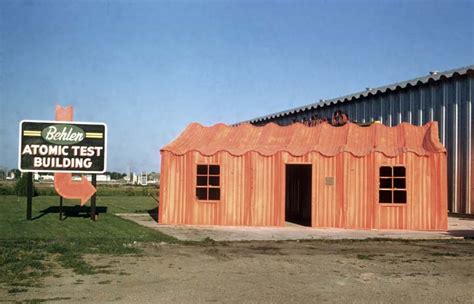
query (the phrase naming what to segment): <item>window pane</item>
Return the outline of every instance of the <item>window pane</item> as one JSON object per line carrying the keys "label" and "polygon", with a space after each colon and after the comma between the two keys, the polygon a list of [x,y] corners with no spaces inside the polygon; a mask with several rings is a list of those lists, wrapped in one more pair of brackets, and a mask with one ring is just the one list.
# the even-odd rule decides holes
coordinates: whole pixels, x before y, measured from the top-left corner
{"label": "window pane", "polygon": [[220,173],[220,166],[218,165],[210,165],[209,172],[209,174],[214,175],[219,175]]}
{"label": "window pane", "polygon": [[207,188],[196,188],[196,195],[197,199],[202,200],[207,200]]}
{"label": "window pane", "polygon": [[209,185],[214,186],[219,186],[220,184],[220,180],[219,176],[210,176],[209,179]]}
{"label": "window pane", "polygon": [[197,176],[197,180],[196,184],[199,186],[207,186],[207,176]]}
{"label": "window pane", "polygon": [[380,177],[391,177],[392,175],[392,167],[385,166],[381,166],[383,167],[380,167]]}
{"label": "window pane", "polygon": [[386,188],[391,189],[392,187],[392,179],[390,178],[381,178],[380,181],[380,188]]}
{"label": "window pane", "polygon": [[394,181],[394,188],[403,189],[407,188],[406,187],[406,182],[405,178],[395,178]]}
{"label": "window pane", "polygon": [[220,188],[209,188],[209,200],[220,200]]}
{"label": "window pane", "polygon": [[392,203],[392,191],[382,190],[380,190],[379,193],[379,202],[382,203]]}
{"label": "window pane", "polygon": [[397,177],[404,177],[406,176],[405,167],[394,167],[394,176]]}
{"label": "window pane", "polygon": [[406,203],[407,201],[406,191],[403,191],[397,190],[395,191],[394,192],[394,203]]}
{"label": "window pane", "polygon": [[208,165],[197,165],[197,174],[202,174],[204,175],[208,173]]}

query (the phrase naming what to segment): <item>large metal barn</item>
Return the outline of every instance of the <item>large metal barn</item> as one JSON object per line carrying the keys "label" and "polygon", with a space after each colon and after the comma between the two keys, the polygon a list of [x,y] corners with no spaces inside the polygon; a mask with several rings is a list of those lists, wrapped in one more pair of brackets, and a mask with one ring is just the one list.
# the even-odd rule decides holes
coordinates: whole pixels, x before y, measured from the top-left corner
{"label": "large metal barn", "polygon": [[432,72],[426,76],[377,88],[368,88],[364,91],[292,109],[256,118],[248,121],[255,125],[262,125],[272,122],[282,125],[287,125],[297,120],[308,119],[315,115],[322,117],[330,117],[337,109],[346,112],[352,121],[363,123],[378,121],[391,127],[406,122],[420,126],[432,120],[439,122],[439,135],[448,152],[448,210],[453,213],[474,214],[474,179],[472,175],[474,170],[474,157],[473,134],[474,124],[472,107],[474,92],[474,65],[466,67],[442,72]]}

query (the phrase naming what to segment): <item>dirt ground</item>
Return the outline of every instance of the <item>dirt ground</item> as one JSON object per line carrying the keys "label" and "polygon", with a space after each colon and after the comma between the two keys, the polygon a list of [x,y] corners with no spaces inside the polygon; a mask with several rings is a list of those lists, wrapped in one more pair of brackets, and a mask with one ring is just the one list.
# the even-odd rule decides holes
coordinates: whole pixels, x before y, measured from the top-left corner
{"label": "dirt ground", "polygon": [[66,303],[102,303],[106,302],[129,303],[317,303],[474,303],[474,240],[404,241],[372,241],[302,241],[210,243],[202,245],[152,244],[135,244],[144,250],[142,255],[132,256],[88,255],[85,259],[102,270],[101,274],[80,276],[68,270],[56,269],[52,271],[57,275],[46,278],[43,288],[31,288],[25,293],[9,294],[6,289],[0,289],[0,297],[4,302],[19,301]]}
{"label": "dirt ground", "polygon": [[168,225],[158,224],[149,214],[131,213],[127,214],[117,214],[118,216],[131,221],[148,228],[154,229],[183,241],[199,241],[209,238],[216,241],[257,241],[270,240],[274,241],[279,240],[340,240],[344,239],[353,240],[358,240],[379,238],[384,239],[396,239],[401,240],[406,239],[417,240],[470,238],[474,238],[474,219],[470,218],[448,217],[448,231],[420,231],[398,230],[367,230],[328,228],[317,228],[307,227],[287,222],[285,227],[259,227],[237,226],[208,226],[186,225]]}

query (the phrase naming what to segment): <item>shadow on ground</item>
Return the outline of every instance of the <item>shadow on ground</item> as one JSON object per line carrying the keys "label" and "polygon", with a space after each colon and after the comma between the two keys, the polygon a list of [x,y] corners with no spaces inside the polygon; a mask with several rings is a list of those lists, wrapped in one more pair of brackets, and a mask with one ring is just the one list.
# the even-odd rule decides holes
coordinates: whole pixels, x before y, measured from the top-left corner
{"label": "shadow on ground", "polygon": [[[63,220],[69,217],[82,218],[90,218],[91,211],[91,207],[85,206],[76,205],[74,206],[63,206],[62,209],[63,216]],[[41,210],[39,215],[32,219],[35,220],[40,218],[48,214],[58,214],[59,217],[60,210],[60,206],[51,206],[47,208],[42,210]],[[96,206],[96,215],[107,213],[107,207],[103,206]]]}
{"label": "shadow on ground", "polygon": [[147,210],[147,211],[151,218],[152,217],[155,222],[158,222],[158,207],[155,207],[155,208]]}
{"label": "shadow on ground", "polygon": [[463,237],[467,239],[474,239],[474,230],[470,229],[465,229],[467,230],[452,230],[448,231],[448,234],[455,237]]}

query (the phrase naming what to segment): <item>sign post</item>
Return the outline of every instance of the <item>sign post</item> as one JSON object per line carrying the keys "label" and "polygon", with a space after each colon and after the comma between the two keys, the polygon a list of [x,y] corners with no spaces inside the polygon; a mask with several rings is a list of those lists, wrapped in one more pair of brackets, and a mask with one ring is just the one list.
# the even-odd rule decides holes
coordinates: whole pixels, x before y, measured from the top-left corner
{"label": "sign post", "polygon": [[63,199],[61,195],[59,198],[59,218],[61,222],[63,219]]}
{"label": "sign post", "polygon": [[26,215],[27,220],[32,220],[32,207],[33,187],[33,179],[32,174],[33,173],[29,172],[27,174],[27,217]]}
{"label": "sign post", "polygon": [[[28,173],[27,219],[31,220],[32,197],[33,193],[32,172],[46,172],[55,173],[54,183],[56,190],[60,196],[60,220],[62,217],[62,198],[80,199],[82,207],[92,196],[91,205],[91,217],[94,221],[96,217],[95,199],[96,187],[96,174],[106,172],[107,125],[103,123],[77,122],[72,122],[72,107],[63,108],[57,105],[55,118],[64,120],[48,121],[26,120],[20,122],[19,167],[20,171]],[[84,175],[80,181],[73,181],[71,173],[83,173],[92,174],[92,185]]]}
{"label": "sign post", "polygon": [[[91,198],[91,218],[94,222],[96,219],[96,194],[95,192]],[[92,177],[92,184],[95,189],[97,183],[96,174],[93,174]]]}

